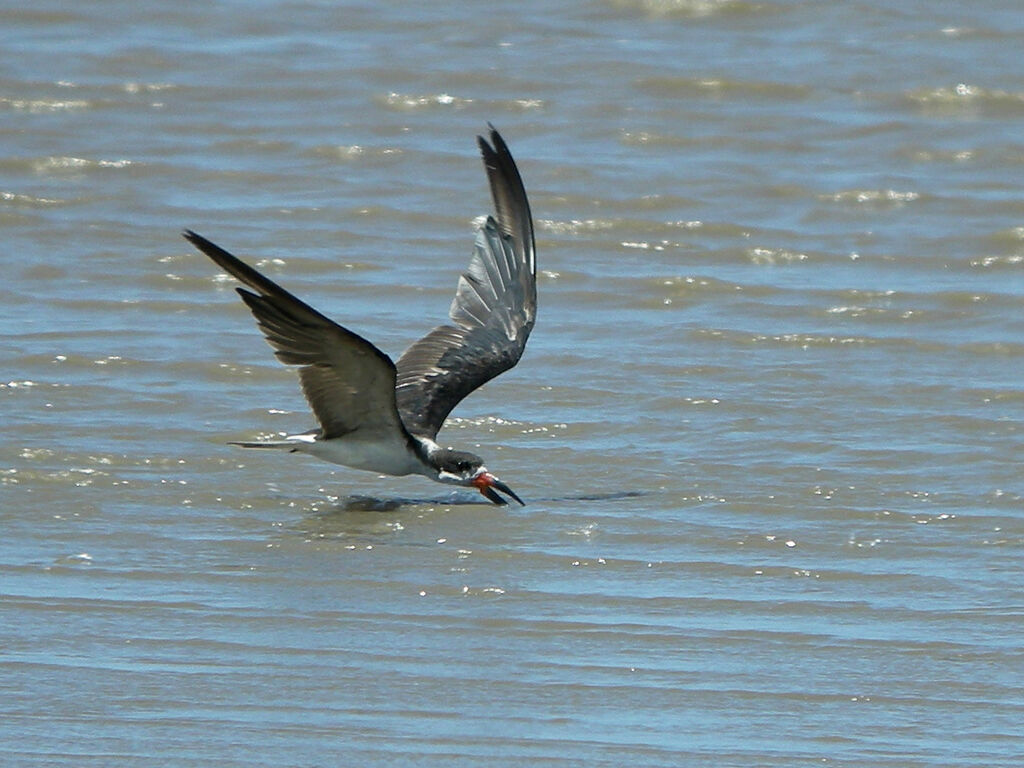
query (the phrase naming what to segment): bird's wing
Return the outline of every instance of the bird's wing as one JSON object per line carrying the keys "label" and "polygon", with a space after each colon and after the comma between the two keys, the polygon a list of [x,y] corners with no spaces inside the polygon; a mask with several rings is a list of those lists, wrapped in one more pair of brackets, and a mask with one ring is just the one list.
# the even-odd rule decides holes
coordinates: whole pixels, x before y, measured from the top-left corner
{"label": "bird's wing", "polygon": [[466,396],[491,379],[514,366],[521,357],[536,316],[536,269],[533,225],[528,201],[518,169],[502,137],[491,127],[490,142],[478,137],[495,207],[496,219],[489,216],[478,232],[468,270],[459,279],[457,291],[449,312],[452,323],[439,326],[408,348],[397,362],[397,401],[402,420],[409,432],[434,438],[451,410]]}
{"label": "bird's wing", "polygon": [[369,429],[405,440],[409,437],[397,412],[395,396],[396,368],[390,358],[365,339],[338,325],[220,247],[190,230],[183,235],[224,270],[255,291],[236,289],[255,317],[260,328],[281,362],[298,366],[302,390],[320,425],[322,438],[329,439],[360,429]]}

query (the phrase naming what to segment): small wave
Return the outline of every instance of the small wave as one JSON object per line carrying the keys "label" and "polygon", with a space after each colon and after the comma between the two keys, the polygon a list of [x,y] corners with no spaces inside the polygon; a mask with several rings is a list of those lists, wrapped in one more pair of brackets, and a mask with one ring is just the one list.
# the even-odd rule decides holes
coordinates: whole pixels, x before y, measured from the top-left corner
{"label": "small wave", "polygon": [[742,345],[752,345],[769,344],[790,347],[808,348],[813,347],[845,345],[869,345],[877,343],[877,340],[866,337],[792,333],[770,334],[721,329],[712,329],[698,329],[693,332],[697,337],[712,338]]}
{"label": "small wave", "polygon": [[0,202],[11,204],[16,206],[39,207],[57,205],[64,203],[64,200],[53,198],[45,198],[22,194],[9,192],[0,192]]}
{"label": "small wave", "polygon": [[578,235],[587,232],[610,229],[615,226],[614,222],[609,220],[595,219],[560,221],[548,219],[538,219],[535,223],[539,230],[553,234],[561,234]]}
{"label": "small wave", "polygon": [[53,84],[62,89],[79,89],[84,88],[94,92],[98,91],[103,92],[118,91],[132,94],[160,92],[165,90],[178,89],[176,84],[164,82],[152,82],[126,81],[121,83],[107,84],[102,85],[93,83],[84,86],[80,83],[69,80],[58,80]]}
{"label": "small wave", "polygon": [[370,146],[354,144],[350,145],[320,145],[313,148],[310,152],[317,156],[349,162],[392,158],[402,155],[404,151],[400,148],[387,146]]}
{"label": "small wave", "polygon": [[742,346],[768,345],[806,349],[837,346],[886,347],[923,350],[930,353],[948,354],[954,351],[984,357],[1024,357],[1024,344],[998,341],[971,342],[964,344],[945,343],[938,341],[927,341],[915,338],[897,337],[840,335],[805,333],[786,333],[772,334],[729,329],[702,328],[692,331],[694,338],[715,339]]}
{"label": "small wave", "polygon": [[678,16],[700,18],[716,15],[761,13],[764,9],[764,4],[747,2],[743,0],[611,0],[611,6],[627,11],[636,12],[655,17]]}
{"label": "small wave", "polygon": [[475,105],[483,107],[489,111],[504,110],[526,111],[530,110],[543,109],[546,105],[545,100],[534,98],[521,98],[490,100],[479,100],[474,98],[451,95],[447,93],[418,95],[391,92],[375,100],[384,107],[400,111],[415,111],[427,109],[445,108],[459,110]]}
{"label": "small wave", "polygon": [[766,97],[775,100],[781,99],[792,100],[804,99],[811,94],[810,87],[776,82],[693,77],[687,76],[656,75],[637,79],[636,84],[640,89],[659,95],[680,96],[727,96],[753,98]]}
{"label": "small wave", "polygon": [[620,134],[620,141],[627,146],[659,146],[672,148],[679,147],[688,147],[696,144],[697,140],[691,136],[665,134],[647,130],[634,131],[622,130]]}
{"label": "small wave", "polygon": [[975,269],[1008,269],[1019,268],[1024,262],[1024,227],[1012,227],[997,231],[985,237],[986,243],[997,252],[970,259],[969,266]]}
{"label": "small wave", "polygon": [[35,172],[41,174],[56,173],[77,172],[100,169],[124,169],[133,165],[133,161],[126,159],[109,160],[105,159],[96,160],[84,158],[65,156],[50,156],[32,161],[32,167]]}
{"label": "small wave", "polygon": [[144,83],[132,81],[128,81],[119,85],[119,88],[125,92],[133,94],[157,92],[177,88],[176,85],[169,83]]}
{"label": "small wave", "polygon": [[971,149],[949,150],[941,150],[926,148],[910,150],[901,154],[908,155],[912,161],[923,163],[966,163],[977,159],[978,151]]}
{"label": "small wave", "polygon": [[390,92],[379,100],[384,106],[404,111],[412,111],[426,108],[445,107],[456,109],[462,109],[474,102],[473,98],[454,96],[446,93],[423,95],[402,94],[395,92]]}
{"label": "small wave", "polygon": [[809,260],[808,254],[783,248],[754,247],[746,250],[746,253],[751,262],[756,265],[766,265],[787,264],[805,261]]}
{"label": "small wave", "polygon": [[970,267],[989,269],[990,268],[999,268],[1018,267],[1024,263],[1024,254],[992,255],[970,260]]}
{"label": "small wave", "polygon": [[859,205],[869,205],[899,207],[919,199],[921,194],[913,191],[903,191],[888,189],[882,190],[845,190],[829,194],[819,195],[818,199],[826,202],[847,203],[853,203]]}
{"label": "small wave", "polygon": [[695,275],[667,276],[620,281],[621,297],[625,299],[627,305],[645,309],[660,309],[685,307],[706,301],[713,301],[722,297],[742,295],[748,299],[763,298],[777,293],[776,289],[760,285],[743,285],[710,277]]}
{"label": "small wave", "polygon": [[930,112],[947,113],[971,113],[984,110],[1000,114],[1024,114],[1024,92],[992,89],[966,83],[959,83],[952,87],[946,86],[933,89],[911,91],[904,96],[910,104]]}
{"label": "small wave", "polygon": [[84,110],[92,106],[88,100],[80,99],[14,99],[0,96],[0,106],[5,106],[11,110],[35,114],[66,111]]}

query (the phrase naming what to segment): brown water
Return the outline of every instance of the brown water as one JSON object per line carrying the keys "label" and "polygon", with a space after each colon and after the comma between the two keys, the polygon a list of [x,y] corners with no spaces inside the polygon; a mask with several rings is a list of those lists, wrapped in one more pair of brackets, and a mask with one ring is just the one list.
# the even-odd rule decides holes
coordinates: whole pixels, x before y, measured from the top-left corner
{"label": "brown water", "polygon": [[[1024,446],[1024,69],[1019,60],[1024,22],[1016,3],[597,2],[513,4],[107,3],[0,8],[0,205],[4,371],[0,385],[0,764],[97,766],[1020,766],[1024,760],[1024,487],[1019,469]],[[379,478],[299,457],[232,450],[224,442],[313,426],[292,373],[276,363],[228,280],[178,235],[187,226],[231,249],[393,356],[444,316],[489,196],[473,140],[491,120],[505,135],[522,169],[538,224],[540,317],[523,363],[463,403],[442,436],[479,454],[529,505],[499,509],[422,479]]]}

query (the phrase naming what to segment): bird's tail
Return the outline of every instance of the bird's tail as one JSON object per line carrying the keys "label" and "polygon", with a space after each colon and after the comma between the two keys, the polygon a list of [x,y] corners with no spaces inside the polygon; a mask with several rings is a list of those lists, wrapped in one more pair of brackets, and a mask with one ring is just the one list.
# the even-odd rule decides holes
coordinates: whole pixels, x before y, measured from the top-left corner
{"label": "bird's tail", "polygon": [[288,449],[293,451],[297,450],[295,441],[282,440],[276,441],[262,441],[258,442],[238,441],[228,441],[228,445],[236,446],[245,448],[276,449]]}
{"label": "bird's tail", "polygon": [[307,450],[305,447],[315,443],[320,434],[320,430],[311,430],[303,433],[283,435],[283,439],[275,439],[256,441],[230,441],[226,444],[239,447],[248,448],[271,449],[286,449],[294,452]]}

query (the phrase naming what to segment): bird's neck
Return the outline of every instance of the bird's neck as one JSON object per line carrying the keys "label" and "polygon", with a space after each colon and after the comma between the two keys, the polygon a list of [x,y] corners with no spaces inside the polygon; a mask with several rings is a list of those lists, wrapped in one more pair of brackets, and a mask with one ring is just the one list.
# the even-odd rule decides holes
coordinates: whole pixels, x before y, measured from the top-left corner
{"label": "bird's neck", "polygon": [[437,457],[442,448],[437,442],[427,437],[411,435],[410,449],[417,457],[422,468],[419,473],[434,480],[438,480],[439,470]]}

